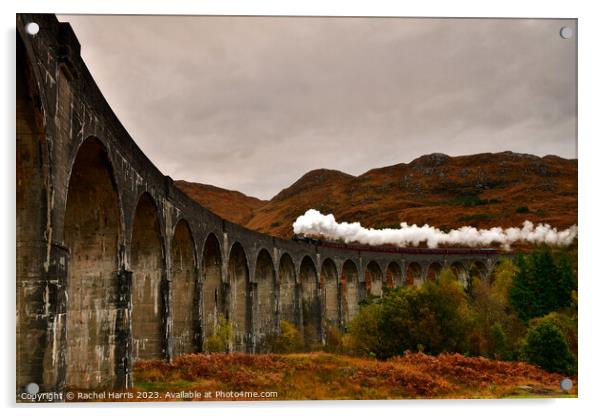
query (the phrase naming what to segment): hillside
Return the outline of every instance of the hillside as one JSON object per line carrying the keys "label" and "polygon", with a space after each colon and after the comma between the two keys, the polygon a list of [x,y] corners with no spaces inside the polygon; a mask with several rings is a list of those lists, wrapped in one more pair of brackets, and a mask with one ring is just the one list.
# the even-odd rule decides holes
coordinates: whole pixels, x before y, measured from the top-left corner
{"label": "hillside", "polygon": [[380,228],[397,226],[402,221],[421,225],[427,223],[445,230],[470,225],[478,227],[509,226],[520,226],[523,221],[545,222],[559,228],[565,228],[577,223],[577,160],[569,160],[554,156],[539,157],[531,155],[504,152],[452,157],[442,154],[425,155],[410,162],[374,169],[356,177],[342,172],[323,169],[309,172],[267,202],[245,196],[239,193],[201,185],[195,188],[193,183],[181,188],[200,203],[222,216],[254,230],[285,238],[292,237],[292,222],[311,207],[326,213],[333,213],[338,221],[359,221],[365,226]]}
{"label": "hillside", "polygon": [[226,220],[239,224],[246,224],[251,218],[255,210],[264,205],[268,201],[263,201],[257,198],[250,197],[240,192],[225,189],[205,184],[193,183],[182,180],[179,180],[174,182],[177,187],[198,203]]}
{"label": "hillside", "polygon": [[[436,357],[418,353],[413,353],[383,361],[326,353],[304,353],[283,355],[209,354],[193,354],[176,357],[172,363],[161,361],[140,361],[135,364],[134,370],[135,390],[158,392],[157,400],[183,400],[177,393],[197,391],[201,393],[197,398],[183,398],[189,400],[237,400],[230,397],[216,397],[216,392],[275,392],[270,398],[251,398],[247,400],[296,400],[445,398],[548,397],[575,397],[577,393],[576,379],[572,391],[565,393],[560,388],[560,381],[564,378],[561,374],[549,373],[525,362],[502,362],[479,357],[471,358],[456,354],[443,354]],[[207,396],[203,396],[203,392],[212,392]]]}

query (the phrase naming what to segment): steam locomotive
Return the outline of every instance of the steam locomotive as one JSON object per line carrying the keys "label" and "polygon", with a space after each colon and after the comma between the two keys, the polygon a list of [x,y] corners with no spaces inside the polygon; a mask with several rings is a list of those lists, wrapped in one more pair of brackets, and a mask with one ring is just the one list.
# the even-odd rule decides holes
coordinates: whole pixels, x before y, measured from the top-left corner
{"label": "steam locomotive", "polygon": [[480,255],[497,254],[499,250],[492,248],[431,248],[411,247],[377,246],[338,243],[334,242],[321,240],[305,236],[295,235],[291,239],[296,242],[303,243],[315,246],[365,252],[380,252],[398,254],[420,254],[449,255],[453,254],[460,255]]}

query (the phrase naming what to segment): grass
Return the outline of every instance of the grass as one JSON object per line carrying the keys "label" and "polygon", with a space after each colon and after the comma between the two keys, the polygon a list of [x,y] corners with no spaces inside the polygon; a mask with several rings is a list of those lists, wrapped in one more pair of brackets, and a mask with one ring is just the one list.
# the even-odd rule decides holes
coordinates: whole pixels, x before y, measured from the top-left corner
{"label": "grass", "polygon": [[[177,357],[172,363],[161,361],[144,361],[136,363],[134,370],[135,389],[139,391],[177,392],[181,390],[203,392],[230,391],[277,392],[277,400],[390,399],[464,398],[575,397],[577,392],[576,379],[572,393],[565,393],[560,388],[560,382],[565,376],[547,372],[524,362],[505,362],[479,358],[466,357],[458,354],[445,354],[435,357],[419,353],[413,353],[383,361],[319,352],[314,353],[253,355],[241,354],[194,354]],[[216,400],[214,395],[209,398],[196,400]]]}

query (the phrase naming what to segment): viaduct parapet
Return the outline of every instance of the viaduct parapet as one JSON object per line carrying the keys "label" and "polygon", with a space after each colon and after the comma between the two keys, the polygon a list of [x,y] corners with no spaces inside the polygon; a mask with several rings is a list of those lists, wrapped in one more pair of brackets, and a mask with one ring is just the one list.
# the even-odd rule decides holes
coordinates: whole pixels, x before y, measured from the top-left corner
{"label": "viaduct parapet", "polygon": [[[475,272],[486,278],[501,255],[495,251],[478,250],[400,253],[371,251],[319,246],[276,238],[254,232],[220,218],[184,195],[168,176],[163,175],[142,152],[111,110],[80,56],[80,45],[69,23],[59,23],[54,15],[18,14],[17,19],[16,151],[17,179],[17,390],[34,381],[45,391],[63,391],[67,386],[76,388],[125,387],[132,386],[132,364],[139,359],[170,359],[181,354],[206,351],[207,343],[225,317],[232,325],[233,337],[226,350],[252,353],[267,351],[266,337],[278,333],[281,321],[288,321],[300,327],[308,345],[323,343],[328,325],[343,330],[359,309],[359,302],[369,294],[380,296],[384,287],[421,283],[448,265],[463,280]],[[25,32],[27,22],[37,22],[41,30],[34,37]]]}

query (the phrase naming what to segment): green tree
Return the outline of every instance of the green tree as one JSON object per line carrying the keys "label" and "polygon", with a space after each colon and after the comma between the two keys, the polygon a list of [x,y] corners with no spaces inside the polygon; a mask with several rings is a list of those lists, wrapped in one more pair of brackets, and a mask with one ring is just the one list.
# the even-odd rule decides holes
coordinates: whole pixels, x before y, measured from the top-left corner
{"label": "green tree", "polygon": [[[381,334],[380,323],[383,316],[383,306],[379,303],[373,303],[361,307],[359,314],[350,322],[349,329],[350,341],[349,341],[352,352],[359,355],[370,356],[379,352],[379,355],[384,356],[386,349],[381,340]],[[394,289],[385,293],[383,299],[389,299],[397,294],[401,289]]]}
{"label": "green tree", "polygon": [[506,259],[497,264],[491,276],[491,283],[475,278],[473,282],[472,294],[469,299],[469,303],[473,322],[474,322],[470,336],[470,355],[478,355],[507,360],[511,359],[518,354],[521,342],[526,332],[526,326],[518,317],[508,301],[508,293],[514,277],[518,270],[511,260]]}
{"label": "green tree", "polygon": [[557,255],[556,265],[558,278],[554,280],[555,286],[555,295],[553,298],[553,303],[550,307],[558,306],[555,310],[569,306],[570,306],[573,301],[573,293],[577,288],[577,283],[575,274],[569,257],[566,253],[562,252]]}
{"label": "green tree", "polygon": [[561,330],[550,320],[544,320],[530,326],[525,343],[522,349],[522,355],[525,360],[546,370],[570,375],[575,373],[577,368],[576,364],[576,360],[569,350],[566,340]]}
{"label": "green tree", "polygon": [[519,254],[516,259],[518,271],[515,275],[509,291],[509,300],[520,318],[526,323],[532,318],[545,315],[550,312],[570,306],[572,291],[576,289],[576,281],[571,264],[566,254],[560,253],[554,255],[547,247],[533,252],[526,256]]}
{"label": "green tree", "polygon": [[491,292],[492,296],[497,302],[502,304],[506,307],[508,307],[508,294],[513,282],[514,277],[518,271],[518,268],[512,260],[507,258],[500,261],[493,270],[491,278]]}
{"label": "green tree", "polygon": [[350,332],[353,346],[355,351],[365,355],[373,355],[379,358],[386,358],[396,355],[400,355],[407,350],[417,351],[422,350],[427,353],[436,354],[446,351],[465,352],[467,348],[467,338],[471,322],[468,310],[467,297],[462,287],[451,273],[442,273],[436,282],[426,282],[419,288],[413,286],[394,289],[386,293],[380,302],[372,303],[361,308],[359,314],[350,324]]}

